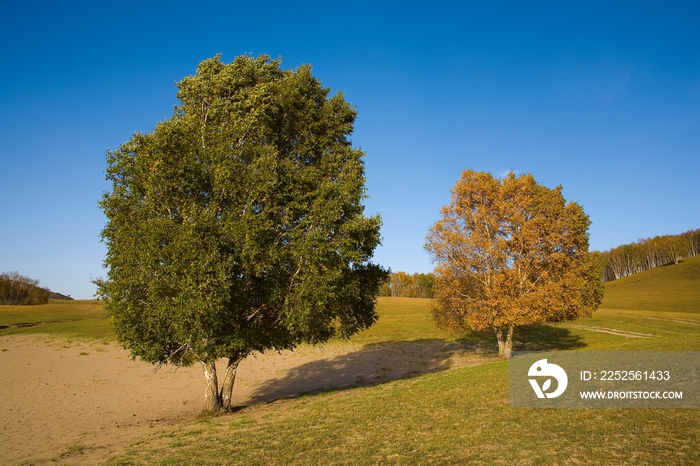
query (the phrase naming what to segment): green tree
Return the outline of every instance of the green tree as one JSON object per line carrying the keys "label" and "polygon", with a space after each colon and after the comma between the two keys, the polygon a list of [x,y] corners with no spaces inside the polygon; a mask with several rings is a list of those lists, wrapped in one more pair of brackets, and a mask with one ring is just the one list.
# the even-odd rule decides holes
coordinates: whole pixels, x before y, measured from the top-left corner
{"label": "green tree", "polygon": [[[340,93],[331,96],[305,65],[295,70],[282,70],[278,59],[242,56],[225,65],[218,56],[201,62],[195,74],[177,83],[179,104],[171,118],[158,124],[150,134],[136,134],[116,150],[108,152],[107,178],[113,186],[100,203],[108,221],[101,235],[107,246],[108,278],[96,282],[121,344],[135,356],[151,363],[202,364],[206,381],[205,410],[229,409],[238,363],[251,352],[290,349],[303,342],[321,343],[336,335],[347,337],[376,323],[375,298],[387,272],[369,260],[380,241],[380,217],[364,217],[365,186],[363,151],[353,148],[349,140],[356,113]],[[219,391],[215,360],[228,357],[228,366]]]}
{"label": "green tree", "polygon": [[512,350],[512,338],[515,326],[556,322],[591,315],[603,298],[602,267],[598,256],[588,254],[588,228],[590,223],[581,206],[573,202],[566,203],[561,193],[562,188],[549,189],[537,183],[531,174],[518,176],[511,172],[501,181],[488,173],[466,170],[452,191],[452,203],[441,210],[442,218],[430,229],[425,246],[436,263],[434,287],[435,301],[434,315],[439,326],[454,332],[492,328],[496,334],[501,358],[509,358]]}
{"label": "green tree", "polygon": [[418,283],[419,290],[418,297],[425,298],[433,298],[434,296],[433,290],[434,278],[436,277],[431,273],[426,274],[415,274],[417,279]]}

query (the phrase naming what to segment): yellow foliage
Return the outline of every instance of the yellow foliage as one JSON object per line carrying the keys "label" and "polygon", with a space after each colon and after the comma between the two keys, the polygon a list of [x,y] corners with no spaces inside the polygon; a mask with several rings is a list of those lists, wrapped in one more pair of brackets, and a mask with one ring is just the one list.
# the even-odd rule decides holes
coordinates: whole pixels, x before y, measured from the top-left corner
{"label": "yellow foliage", "polygon": [[441,219],[430,229],[425,246],[437,263],[434,287],[435,301],[434,315],[439,326],[453,332],[493,328],[499,337],[505,331],[511,336],[513,326],[557,322],[591,315],[600,303],[603,292],[600,263],[588,251],[588,229],[590,222],[579,203],[564,201],[561,186],[551,189],[538,184],[531,174],[517,176],[512,172],[500,181],[489,173],[466,170],[452,191],[452,202],[441,209]]}

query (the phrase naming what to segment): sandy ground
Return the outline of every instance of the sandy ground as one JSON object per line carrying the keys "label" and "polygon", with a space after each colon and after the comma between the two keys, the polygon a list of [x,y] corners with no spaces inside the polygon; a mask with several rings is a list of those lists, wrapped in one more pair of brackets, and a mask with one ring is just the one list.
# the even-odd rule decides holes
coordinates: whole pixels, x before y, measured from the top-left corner
{"label": "sandy ground", "polygon": [[[0,340],[0,464],[98,464],[111,455],[119,452],[136,440],[193,420],[203,409],[204,382],[200,367],[176,368],[166,366],[154,372],[154,366],[132,360],[126,351],[113,344],[74,342],[44,337],[6,336]],[[480,354],[474,350],[436,341],[421,341],[369,345],[333,344],[317,347],[303,346],[294,351],[250,356],[240,364],[234,391],[234,405],[241,406],[325,390],[372,384],[480,363],[494,356]],[[223,374],[223,360],[218,373]]]}

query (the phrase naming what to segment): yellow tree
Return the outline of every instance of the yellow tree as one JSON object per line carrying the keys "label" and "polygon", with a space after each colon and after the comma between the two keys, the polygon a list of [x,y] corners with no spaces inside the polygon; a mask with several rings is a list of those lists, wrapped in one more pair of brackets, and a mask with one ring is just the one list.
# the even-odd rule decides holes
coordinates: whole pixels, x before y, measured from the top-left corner
{"label": "yellow tree", "polygon": [[517,176],[512,172],[500,181],[489,173],[466,170],[452,191],[452,202],[441,209],[441,217],[429,231],[425,246],[436,264],[434,287],[435,301],[433,313],[438,325],[454,333],[492,328],[496,334],[501,358],[511,357],[514,326],[555,322],[590,316],[600,303],[603,293],[601,260],[588,252],[588,229],[590,221],[579,204],[564,201],[561,186],[551,189],[538,184],[531,174]]}

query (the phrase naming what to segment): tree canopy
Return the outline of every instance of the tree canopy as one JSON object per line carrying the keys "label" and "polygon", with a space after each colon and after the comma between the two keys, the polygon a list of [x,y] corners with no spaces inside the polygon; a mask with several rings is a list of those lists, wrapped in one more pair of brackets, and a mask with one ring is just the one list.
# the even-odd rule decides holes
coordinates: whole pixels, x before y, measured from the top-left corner
{"label": "tree canopy", "polygon": [[538,184],[530,173],[518,176],[511,172],[500,180],[488,173],[465,170],[453,189],[451,203],[441,209],[441,219],[430,229],[425,246],[436,264],[434,286],[435,301],[434,316],[439,326],[455,332],[493,328],[498,338],[500,357],[510,357],[514,326],[557,322],[591,315],[600,303],[603,293],[600,260],[588,252],[588,229],[590,222],[579,203],[564,201],[561,186],[551,189]]}
{"label": "tree canopy", "polygon": [[[107,178],[113,186],[100,203],[109,221],[101,234],[107,245],[108,278],[96,281],[121,343],[135,356],[152,363],[203,364],[207,383],[206,410],[228,409],[238,361],[253,351],[290,349],[303,342],[321,343],[333,336],[347,337],[374,324],[376,295],[388,272],[370,260],[380,241],[380,217],[364,215],[365,180],[362,150],[352,147],[350,140],[356,113],[340,93],[331,96],[307,66],[284,71],[279,60],[263,57],[240,56],[227,65],[217,57],[200,62],[196,74],[177,83],[179,104],[170,119],[160,122],[150,134],[137,133],[115,151],[108,151]],[[215,360],[226,356],[230,361],[221,392],[217,388]]]}

